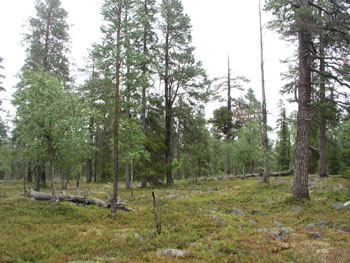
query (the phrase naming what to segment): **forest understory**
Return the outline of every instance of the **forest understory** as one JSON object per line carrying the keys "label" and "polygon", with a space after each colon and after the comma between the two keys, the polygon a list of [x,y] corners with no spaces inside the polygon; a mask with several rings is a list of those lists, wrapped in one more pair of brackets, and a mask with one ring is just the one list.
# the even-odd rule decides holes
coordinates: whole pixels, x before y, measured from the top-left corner
{"label": "forest understory", "polygon": [[[349,222],[350,208],[343,205],[350,200],[350,182],[340,176],[321,178],[311,174],[309,184],[311,201],[296,199],[291,194],[293,176],[272,178],[269,185],[262,184],[260,178],[251,178],[244,180],[229,176],[201,177],[197,184],[188,179],[177,181],[172,186],[160,188],[133,188],[133,199],[129,188],[120,187],[120,198],[128,206],[134,208],[137,212],[127,212],[118,210],[114,218],[109,216],[111,210],[94,206],[86,206],[62,201],[52,210],[50,201],[37,201],[23,195],[23,186],[21,181],[0,181],[0,262],[167,262],[347,262],[350,257],[350,227]],[[83,184],[77,189],[72,182],[64,193],[87,196],[106,200],[113,190],[110,184]],[[156,234],[152,195],[155,191],[157,213],[161,213],[161,234]],[[43,188],[43,192],[50,192],[50,188]]]}

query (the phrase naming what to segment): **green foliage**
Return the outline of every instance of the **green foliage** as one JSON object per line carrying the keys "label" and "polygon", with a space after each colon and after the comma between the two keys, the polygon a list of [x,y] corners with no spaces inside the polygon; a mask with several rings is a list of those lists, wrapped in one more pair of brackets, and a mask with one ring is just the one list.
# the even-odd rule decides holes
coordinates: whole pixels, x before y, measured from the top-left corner
{"label": "green foliage", "polygon": [[138,164],[141,160],[143,161],[148,160],[150,156],[148,151],[144,148],[146,137],[142,132],[142,128],[137,119],[135,118],[122,118],[120,125],[120,141],[121,161],[124,162]]}
{"label": "green foliage", "polygon": [[62,8],[60,0],[37,0],[35,6],[36,12],[36,16],[29,19],[29,24],[28,26],[29,32],[25,34],[23,41],[26,47],[27,56],[24,67],[24,70],[36,70],[43,66],[45,71],[49,72],[53,75],[67,81],[70,79],[69,74],[69,64],[67,54],[69,51],[69,33],[68,35],[69,26],[66,21],[68,15],[67,11]]}
{"label": "green foliage", "polygon": [[348,178],[349,177],[350,163],[349,164],[350,156],[350,120],[347,120],[342,123],[342,127],[339,131],[338,140],[339,149],[340,169],[344,176]]}
{"label": "green foliage", "polygon": [[279,105],[280,111],[280,116],[278,120],[277,121],[277,128],[279,129],[277,135],[278,137],[276,143],[276,152],[277,166],[280,172],[281,171],[285,171],[289,169],[290,168],[291,156],[291,137],[289,124],[286,115],[286,110],[282,100],[281,100]]}
{"label": "green foliage", "polygon": [[18,133],[17,141],[22,153],[22,157],[27,161],[34,163],[41,163],[50,160],[57,160],[63,164],[72,158],[79,159],[79,157],[84,155],[85,150],[86,132],[82,128],[86,124],[84,109],[79,102],[77,95],[64,88],[60,81],[46,72],[40,70],[35,72],[31,71],[25,71],[21,77],[21,81],[18,85],[18,89],[14,95],[13,103],[17,108],[16,123],[15,133]]}

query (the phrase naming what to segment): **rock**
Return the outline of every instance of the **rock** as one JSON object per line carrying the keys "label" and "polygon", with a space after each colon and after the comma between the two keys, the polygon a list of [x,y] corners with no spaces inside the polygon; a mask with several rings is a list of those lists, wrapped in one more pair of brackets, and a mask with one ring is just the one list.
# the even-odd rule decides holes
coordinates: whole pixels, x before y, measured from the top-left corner
{"label": "rock", "polygon": [[338,190],[341,191],[345,191],[348,189],[341,184],[338,184]]}
{"label": "rock", "polygon": [[144,238],[142,235],[135,233],[134,236],[135,239],[139,241],[143,240]]}
{"label": "rock", "polygon": [[341,230],[345,232],[348,232],[349,234],[350,230],[350,226],[346,225],[342,224],[344,225],[335,224],[332,226],[336,229]]}
{"label": "rock", "polygon": [[272,221],[273,224],[278,227],[282,227],[282,224],[278,221],[274,221],[276,220]]}
{"label": "rock", "polygon": [[278,247],[273,247],[272,249],[275,253],[279,252],[280,249],[284,250],[292,248],[291,247],[291,245],[285,242],[278,241],[274,241],[273,244],[274,244]]}
{"label": "rock", "polygon": [[219,226],[226,227],[227,225],[226,221],[225,221],[222,219],[216,216],[213,216],[213,220],[218,223]]}
{"label": "rock", "polygon": [[218,204],[218,201],[216,200],[212,200],[211,199],[210,204]]}
{"label": "rock", "polygon": [[326,201],[329,199],[326,197],[324,198],[315,198],[314,201],[318,202],[322,201]]}
{"label": "rock", "polygon": [[242,211],[237,209],[233,209],[235,210],[232,210],[230,214],[232,214],[238,216],[243,216],[246,214]]}
{"label": "rock", "polygon": [[316,190],[318,190],[320,187],[316,185],[311,184],[309,185],[311,189]]}
{"label": "rock", "polygon": [[178,196],[177,194],[169,194],[165,197],[168,199],[172,199]]}
{"label": "rock", "polygon": [[289,227],[281,227],[280,230],[281,228],[281,232],[288,234],[293,233],[293,229]]}
{"label": "rock", "polygon": [[253,224],[258,224],[258,222],[254,219],[250,219],[249,222]]}
{"label": "rock", "polygon": [[317,221],[315,224],[322,228],[325,227],[327,227],[328,223],[326,221],[320,220],[321,221]]}
{"label": "rock", "polygon": [[160,251],[156,254],[159,256],[163,255],[168,256],[180,258],[184,258],[190,256],[191,256],[191,252],[187,251],[180,250],[176,249],[166,249],[162,251]]}
{"label": "rock", "polygon": [[309,223],[311,224],[306,225],[305,229],[308,230],[315,229],[316,227],[317,226],[313,223]]}
{"label": "rock", "polygon": [[164,199],[162,197],[158,197],[157,200],[158,204],[161,204],[159,205],[164,204]]}
{"label": "rock", "polygon": [[264,227],[260,228],[255,229],[259,232],[270,232],[270,230],[268,228]]}
{"label": "rock", "polygon": [[300,212],[301,208],[300,206],[296,206],[294,207],[293,207],[289,209],[288,210],[288,211],[299,212]]}
{"label": "rock", "polygon": [[217,213],[218,209],[217,208],[214,208],[209,212],[213,214]]}
{"label": "rock", "polygon": [[335,209],[339,210],[344,208],[344,205],[341,203],[332,203],[331,206]]}
{"label": "rock", "polygon": [[308,232],[308,234],[310,237],[317,238],[322,238],[323,236],[321,233],[317,232]]}
{"label": "rock", "polygon": [[260,214],[264,214],[264,211],[257,209],[252,209],[251,214],[253,215]]}

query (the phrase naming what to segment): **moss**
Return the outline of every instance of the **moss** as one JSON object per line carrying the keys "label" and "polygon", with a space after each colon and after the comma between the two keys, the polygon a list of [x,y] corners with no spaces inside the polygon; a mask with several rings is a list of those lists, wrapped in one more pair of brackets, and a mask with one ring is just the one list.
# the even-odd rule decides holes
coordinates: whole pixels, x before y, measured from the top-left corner
{"label": "moss", "polygon": [[[1,197],[0,202],[0,262],[176,262],[189,260],[193,262],[273,262],[313,262],[310,256],[312,252],[307,246],[308,242],[313,242],[312,238],[305,233],[305,224],[321,220],[327,221],[330,227],[321,230],[324,237],[322,241],[328,244],[327,255],[337,258],[337,262],[343,262],[350,250],[350,236],[332,228],[333,224],[343,224],[348,222],[348,213],[344,210],[334,210],[330,203],[348,201],[347,191],[333,191],[333,187],[340,184],[349,188],[350,182],[338,176],[326,179],[320,188],[311,193],[311,202],[292,198],[290,193],[292,177],[278,181],[271,178],[271,185],[265,186],[258,179],[240,180],[208,180],[193,184],[188,180],[177,181],[172,187],[134,189],[135,199],[131,198],[129,190],[121,188],[120,194],[123,201],[138,211],[133,213],[118,211],[119,217],[113,218],[108,216],[110,210],[92,206],[80,206],[70,203],[58,203],[56,211],[52,210],[49,202],[32,201],[19,194],[23,188],[20,182],[0,182]],[[258,228],[276,229],[272,221],[280,221],[283,226],[292,228],[294,233],[287,236],[279,243],[267,232],[258,232]],[[105,198],[112,190],[107,184],[83,184],[80,190],[94,197]],[[152,191],[156,192],[162,216],[162,233],[158,235],[149,235],[155,231],[152,197]],[[188,250],[193,253],[190,259],[165,258],[157,255],[157,251],[166,248]],[[234,216],[229,213],[235,208],[246,213],[242,216]],[[263,214],[251,215],[252,208],[262,210]],[[219,224],[214,220],[214,216],[227,224]],[[66,192],[76,194],[77,189],[71,188]],[[312,201],[317,198],[323,201]],[[311,180],[317,180],[312,175]]]}

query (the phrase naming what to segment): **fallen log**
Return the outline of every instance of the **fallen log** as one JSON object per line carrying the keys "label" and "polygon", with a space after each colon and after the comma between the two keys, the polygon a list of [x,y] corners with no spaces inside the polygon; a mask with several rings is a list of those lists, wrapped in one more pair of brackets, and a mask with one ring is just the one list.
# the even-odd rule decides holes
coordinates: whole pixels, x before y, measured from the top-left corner
{"label": "fallen log", "polygon": [[[292,175],[294,174],[294,170],[291,170],[287,171],[277,172],[271,173],[270,172],[269,177],[274,177],[287,176]],[[239,176],[235,176],[238,178],[244,179],[254,177],[262,177],[263,175],[263,173],[254,173],[250,174],[247,174]]]}
{"label": "fallen log", "polygon": [[[86,196],[81,196],[64,194],[60,194],[56,197],[58,201],[65,201],[82,204],[89,205],[96,205],[100,207],[106,208],[110,208],[111,207],[111,203],[99,199]],[[52,200],[52,196],[50,193],[38,192],[31,190],[29,193],[29,197],[33,198],[37,200]],[[117,205],[117,209],[118,209],[130,212],[136,211],[132,208],[128,207],[124,204],[122,203],[118,203]]]}

